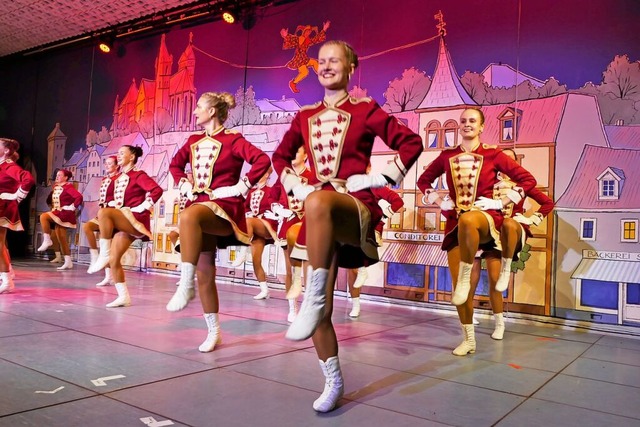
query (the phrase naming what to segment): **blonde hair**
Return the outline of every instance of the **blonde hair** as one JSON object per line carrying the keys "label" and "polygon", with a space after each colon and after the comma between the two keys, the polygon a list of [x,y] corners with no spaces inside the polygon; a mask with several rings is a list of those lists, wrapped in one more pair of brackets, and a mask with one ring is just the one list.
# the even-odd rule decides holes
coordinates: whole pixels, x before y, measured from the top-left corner
{"label": "blonde hair", "polygon": [[229,110],[235,107],[236,104],[234,96],[227,92],[206,92],[201,95],[201,99],[203,99],[210,109],[212,107],[216,109],[216,116],[221,123],[224,123],[227,119]]}
{"label": "blonde hair", "polygon": [[335,45],[339,46],[343,49],[347,62],[348,67],[353,64],[355,70],[359,64],[358,56],[355,52],[352,46],[348,43],[344,41],[340,40],[330,40],[325,42],[322,46]]}

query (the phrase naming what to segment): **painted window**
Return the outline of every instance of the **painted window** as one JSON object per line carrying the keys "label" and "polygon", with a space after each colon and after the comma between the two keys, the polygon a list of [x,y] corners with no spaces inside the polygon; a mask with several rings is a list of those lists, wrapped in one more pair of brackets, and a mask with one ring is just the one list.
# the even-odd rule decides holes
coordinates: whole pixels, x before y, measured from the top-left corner
{"label": "painted window", "polygon": [[162,252],[163,244],[163,235],[162,233],[158,233],[156,237],[156,251],[158,252]]}
{"label": "painted window", "polygon": [[513,143],[517,139],[517,135],[519,128],[522,111],[512,108],[507,108],[497,117],[500,122],[500,143]]}
{"label": "painted window", "polygon": [[618,294],[619,284],[616,282],[606,282],[586,279],[582,279],[581,284],[580,303],[582,306],[606,309],[618,309]]}
{"label": "painted window", "polygon": [[401,229],[402,227],[403,213],[401,212],[396,212],[398,213],[394,213],[390,219],[390,228],[393,229]]}
{"label": "painted window", "polygon": [[588,240],[590,241],[595,240],[596,230],[596,219],[587,219],[583,218],[581,221],[581,225],[580,230],[581,228],[580,240]]}
{"label": "painted window", "polygon": [[638,232],[637,234],[638,226],[638,220],[623,219],[621,222],[621,242],[638,242]]}
{"label": "painted window", "polygon": [[389,262],[387,265],[387,279],[386,284],[390,286],[399,286],[408,287],[423,288],[425,284],[425,266],[417,264],[409,264],[393,263]]}
{"label": "painted window", "polygon": [[633,304],[640,305],[640,283],[629,283],[628,285],[627,283],[627,288],[626,303],[629,304]]}
{"label": "painted window", "polygon": [[159,217],[162,218],[164,217],[165,213],[165,204],[164,199],[161,199],[159,205]]}
{"label": "painted window", "polygon": [[167,253],[172,253],[172,245],[169,233],[167,233],[165,238],[165,242],[164,246],[165,248],[164,252]]}

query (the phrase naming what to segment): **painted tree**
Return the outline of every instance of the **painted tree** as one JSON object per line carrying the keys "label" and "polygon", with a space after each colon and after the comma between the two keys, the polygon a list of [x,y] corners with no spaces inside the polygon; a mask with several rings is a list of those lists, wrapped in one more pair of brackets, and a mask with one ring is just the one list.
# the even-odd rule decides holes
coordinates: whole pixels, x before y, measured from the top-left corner
{"label": "painted tree", "polygon": [[416,109],[424,98],[431,84],[431,79],[423,72],[412,67],[404,70],[402,76],[391,81],[384,95],[386,101],[382,108],[389,113],[407,111]]}
{"label": "painted tree", "polygon": [[153,128],[154,124],[153,121],[154,119],[152,114],[147,112],[142,115],[143,116],[139,119],[138,124],[140,131],[146,139],[153,137]]}
{"label": "painted tree", "polygon": [[561,85],[554,77],[550,77],[550,78],[546,80],[543,86],[536,89],[539,95],[538,97],[542,98],[549,97],[567,92],[566,85]]}
{"label": "painted tree", "polygon": [[229,111],[228,117],[225,126],[229,128],[242,125],[259,123],[261,119],[260,110],[257,106],[255,100],[255,93],[252,86],[249,86],[245,92],[241,86],[236,92],[235,97],[236,106]]}
{"label": "painted tree", "polygon": [[487,93],[489,88],[484,76],[483,74],[467,71],[461,76],[460,80],[463,86],[466,91],[477,104],[482,105],[486,104]]}
{"label": "painted tree", "polygon": [[102,144],[111,140],[112,139],[111,135],[108,130],[104,125],[101,130],[98,134],[98,144]]}
{"label": "painted tree", "polygon": [[623,99],[631,99],[635,101],[640,101],[640,61],[630,62],[628,55],[616,55],[614,59],[603,73],[601,92],[612,95],[614,98]]}
{"label": "painted tree", "polygon": [[94,130],[89,130],[89,131],[86,136],[86,147],[90,147],[98,143],[98,135],[96,131]]}
{"label": "painted tree", "polygon": [[173,126],[173,118],[169,112],[165,108],[159,107],[156,110],[155,124],[156,128],[156,134],[162,134],[170,131]]}

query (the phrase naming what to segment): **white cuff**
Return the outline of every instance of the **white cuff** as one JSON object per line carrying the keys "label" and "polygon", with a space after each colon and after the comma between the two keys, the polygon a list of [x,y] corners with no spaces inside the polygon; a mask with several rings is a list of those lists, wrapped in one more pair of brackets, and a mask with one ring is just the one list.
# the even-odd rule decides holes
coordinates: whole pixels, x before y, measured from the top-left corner
{"label": "white cuff", "polygon": [[287,194],[292,192],[292,189],[296,186],[302,184],[302,180],[295,173],[291,168],[285,168],[282,173],[280,177],[280,181],[284,188]]}
{"label": "white cuff", "polygon": [[438,193],[434,190],[426,195],[427,200],[429,203],[430,204],[434,204],[440,197]]}
{"label": "white cuff", "polygon": [[382,171],[382,175],[392,180],[393,184],[397,185],[401,183],[408,171],[405,165],[403,164],[398,155],[396,155],[393,160],[393,161],[388,164],[386,168]]}
{"label": "white cuff", "polygon": [[[519,191],[518,191],[514,189],[510,189],[506,192],[505,196],[511,200],[514,204],[518,204],[523,198]],[[520,188],[518,187],[513,187],[516,188]]]}

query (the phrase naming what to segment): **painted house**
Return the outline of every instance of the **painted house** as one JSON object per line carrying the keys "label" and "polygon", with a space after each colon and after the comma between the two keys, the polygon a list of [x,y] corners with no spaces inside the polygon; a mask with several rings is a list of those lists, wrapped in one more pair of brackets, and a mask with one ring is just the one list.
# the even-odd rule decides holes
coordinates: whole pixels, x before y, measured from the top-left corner
{"label": "painted house", "polygon": [[558,200],[556,208],[558,225],[557,245],[555,263],[555,285],[556,317],[585,320],[616,324],[640,324],[640,247],[638,238],[640,214],[640,150],[611,148],[586,145],[569,186]]}

